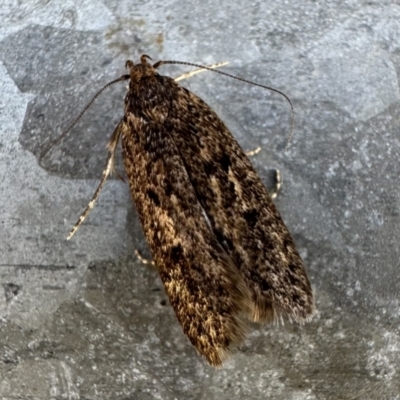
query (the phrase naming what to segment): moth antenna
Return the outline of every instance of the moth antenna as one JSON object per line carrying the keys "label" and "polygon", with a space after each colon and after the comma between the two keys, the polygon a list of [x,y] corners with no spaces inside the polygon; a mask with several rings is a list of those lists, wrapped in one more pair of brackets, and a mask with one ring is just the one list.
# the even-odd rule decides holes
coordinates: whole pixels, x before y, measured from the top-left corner
{"label": "moth antenna", "polygon": [[291,127],[290,134],[285,148],[285,152],[289,146],[293,136],[295,120],[294,117],[294,108],[291,100],[286,94],[279,90],[265,85],[259,84],[243,78],[221,71],[214,69],[210,67],[201,65],[199,64],[180,61],[170,60],[160,60],[152,66],[156,69],[163,65],[168,64],[175,64],[193,66],[198,68],[207,70],[229,77],[233,79],[269,90],[277,93],[284,97],[289,103],[291,108]]}
{"label": "moth antenna", "polygon": [[103,171],[101,180],[91,200],[81,215],[79,219],[70,232],[67,238],[68,241],[72,237],[89,214],[92,209],[93,208],[108,177],[113,170],[114,157],[115,153],[116,147],[118,143],[121,132],[122,120],[116,128],[113,133],[110,140],[108,147],[109,152],[107,160],[106,165]]}
{"label": "moth antenna", "polygon": [[[173,79],[177,82],[186,79],[190,78],[190,77],[202,72],[206,70],[203,68],[198,68],[198,69],[190,71],[190,72],[182,74],[175,78]],[[206,66],[213,69],[218,68],[222,66],[224,66],[228,64],[228,62],[222,62]]]}
{"label": "moth antenna", "polygon": [[61,141],[77,123],[81,119],[84,114],[91,106],[94,102],[100,95],[102,92],[110,86],[116,83],[130,79],[130,75],[126,74],[119,78],[112,81],[108,83],[95,94],[91,100],[83,109],[80,113],[75,119],[61,134],[56,140],[52,142],[46,147],[44,151],[42,151],[39,157],[39,163],[41,166],[41,161],[51,148]]}

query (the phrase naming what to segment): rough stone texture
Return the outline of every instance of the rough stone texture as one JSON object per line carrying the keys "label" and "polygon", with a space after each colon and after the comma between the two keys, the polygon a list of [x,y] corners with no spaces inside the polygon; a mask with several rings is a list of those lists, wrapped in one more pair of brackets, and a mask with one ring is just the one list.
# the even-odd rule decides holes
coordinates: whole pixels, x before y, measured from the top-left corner
{"label": "rough stone texture", "polygon": [[[0,11],[0,215],[0,397],[4,399],[159,399],[400,399],[400,173],[400,99],[398,77],[400,70],[400,6],[393,1],[271,1],[128,1],[102,0],[26,1],[1,0]],[[143,52],[155,59],[174,59],[205,63],[229,61],[227,71],[285,91],[295,103],[296,128],[289,152],[284,151],[289,132],[289,106],[280,96],[209,73],[201,74],[184,83],[213,107],[246,149],[264,148],[252,161],[263,177],[272,168],[281,168],[285,187],[276,202],[303,255],[315,292],[319,312],[312,323],[302,326],[255,326],[249,337],[223,369],[215,370],[203,363],[184,336],[167,301],[156,272],[137,261],[133,249],[147,250],[126,184],[116,179],[109,181],[89,219],[69,243],[64,239],[96,188],[106,156],[105,145],[123,111],[124,84],[114,87],[100,98],[63,142],[54,147],[39,166],[38,155],[69,123],[91,97],[105,83],[123,74],[127,57],[136,61]],[[162,72],[175,75],[188,69],[165,67]]]}

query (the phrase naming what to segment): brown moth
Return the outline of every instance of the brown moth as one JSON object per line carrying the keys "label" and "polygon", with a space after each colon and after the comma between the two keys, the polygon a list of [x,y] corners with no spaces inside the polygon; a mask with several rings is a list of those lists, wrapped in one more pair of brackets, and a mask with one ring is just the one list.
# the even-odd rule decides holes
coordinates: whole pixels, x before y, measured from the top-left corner
{"label": "brown moth", "polygon": [[113,166],[114,153],[119,140],[122,140],[123,158],[131,192],[156,266],[172,306],[184,332],[200,354],[213,366],[220,366],[234,347],[244,339],[247,320],[266,323],[284,318],[302,323],[311,319],[315,309],[312,290],[302,261],[288,230],[282,220],[267,191],[248,158],[227,128],[212,109],[198,97],[169,77],[158,74],[157,69],[166,63],[187,64],[182,62],[162,61],[152,65],[147,62],[148,56],[142,55],[139,65],[127,60],[126,65],[131,72],[106,86],[122,80],[130,80],[129,89],[125,99],[125,115],[116,128],[109,143],[109,155],[101,182],[92,200],[71,232],[70,238],[93,206]]}

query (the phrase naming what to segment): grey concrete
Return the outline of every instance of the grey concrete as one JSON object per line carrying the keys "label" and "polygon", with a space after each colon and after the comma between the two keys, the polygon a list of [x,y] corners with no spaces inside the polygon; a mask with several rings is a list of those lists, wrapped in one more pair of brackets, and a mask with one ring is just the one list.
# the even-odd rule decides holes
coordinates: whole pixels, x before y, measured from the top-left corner
{"label": "grey concrete", "polygon": [[[400,399],[400,264],[399,259],[400,223],[400,100],[398,76],[400,69],[400,6],[394,1],[255,1],[141,1],[83,0],[14,2],[0,1],[0,273],[0,398],[5,399],[351,399]],[[38,155],[67,125],[103,84],[124,73],[124,63],[129,57],[136,61],[143,52],[156,59],[174,59],[205,63],[229,61],[227,71],[282,90],[292,98],[296,112],[296,129],[289,151],[283,151],[289,134],[289,106],[280,96],[206,72],[184,83],[213,107],[245,148],[263,147],[253,162],[268,184],[268,170],[279,167],[285,183],[277,203],[305,261],[316,295],[318,314],[308,325],[253,326],[249,337],[222,369],[215,370],[203,363],[184,336],[167,301],[156,272],[138,262],[133,253],[136,247],[148,254],[127,186],[117,179],[109,180],[96,208],[71,242],[64,239],[97,186],[106,156],[105,145],[122,113],[126,84],[114,87],[102,96],[64,140],[53,148],[39,166]],[[176,75],[189,69],[165,67],[160,72]]]}

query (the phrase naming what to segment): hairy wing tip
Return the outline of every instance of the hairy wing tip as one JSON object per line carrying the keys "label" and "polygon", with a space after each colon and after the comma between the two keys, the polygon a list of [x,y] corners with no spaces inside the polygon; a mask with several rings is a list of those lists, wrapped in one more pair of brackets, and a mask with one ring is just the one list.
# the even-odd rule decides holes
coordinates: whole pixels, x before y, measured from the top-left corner
{"label": "hairy wing tip", "polygon": [[303,324],[311,321],[316,311],[313,296],[307,296],[307,300],[303,306],[296,303],[287,305],[281,305],[277,302],[271,302],[264,299],[254,302],[253,305],[250,316],[252,321],[259,323],[280,323],[283,325],[285,319],[289,320],[289,322],[295,322],[301,324]]}
{"label": "hairy wing tip", "polygon": [[243,318],[239,316],[234,316],[229,322],[226,326],[226,336],[225,341],[227,344],[215,346],[210,346],[209,351],[199,352],[206,360],[211,366],[216,367],[222,367],[224,362],[230,358],[237,348],[243,341],[248,331],[248,326],[246,322]]}

